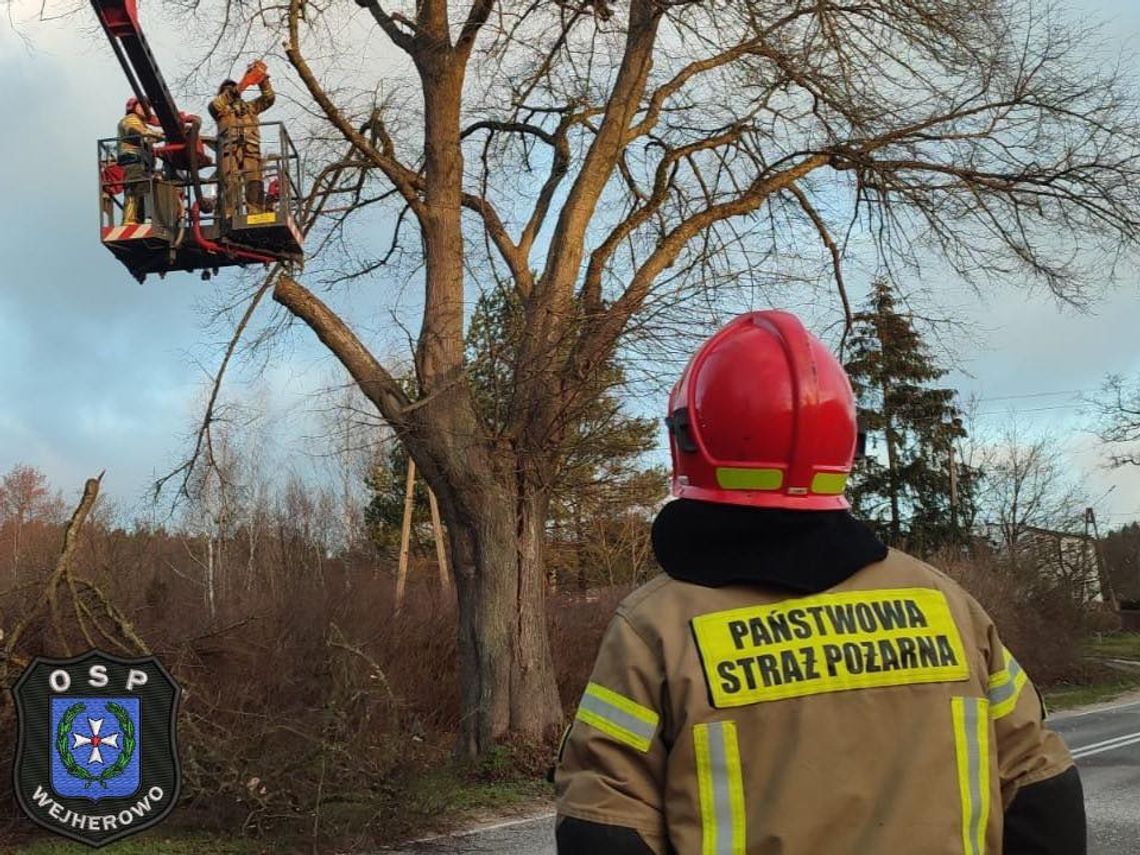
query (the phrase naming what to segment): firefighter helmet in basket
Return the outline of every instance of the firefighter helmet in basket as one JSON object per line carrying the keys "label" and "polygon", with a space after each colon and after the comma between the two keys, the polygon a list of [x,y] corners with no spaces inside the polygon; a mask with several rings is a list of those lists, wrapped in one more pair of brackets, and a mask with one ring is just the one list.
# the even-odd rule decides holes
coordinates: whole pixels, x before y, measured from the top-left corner
{"label": "firefighter helmet in basket", "polygon": [[673,464],[672,492],[675,496],[725,504],[805,510],[832,510],[850,507],[843,494],[857,445],[856,407],[850,381],[836,357],[791,314],[780,311],[756,311],[739,316],[701,344],[670,394],[667,420]]}

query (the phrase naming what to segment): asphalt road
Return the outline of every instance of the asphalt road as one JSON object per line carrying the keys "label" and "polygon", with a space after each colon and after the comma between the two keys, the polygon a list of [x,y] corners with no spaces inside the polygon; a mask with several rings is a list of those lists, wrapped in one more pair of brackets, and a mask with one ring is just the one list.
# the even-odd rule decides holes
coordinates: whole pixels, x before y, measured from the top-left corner
{"label": "asphalt road", "polygon": [[1081,771],[1089,823],[1089,855],[1135,855],[1140,837],[1140,699],[1111,705],[1102,709],[1053,717],[1049,724],[1063,736],[1072,751]]}
{"label": "asphalt road", "polygon": [[[1075,713],[1059,714],[1050,718],[1050,726],[1063,736],[1076,758],[1082,774],[1089,822],[1089,855],[1136,855],[1140,838],[1140,699]],[[462,835],[422,841],[394,851],[391,855],[458,855],[462,853],[494,853],[498,855],[554,855],[552,814],[510,820]]]}
{"label": "asphalt road", "polygon": [[553,839],[554,820],[552,811],[532,818],[509,820],[459,835],[438,838],[408,845],[404,848],[394,851],[389,855],[454,855],[458,853],[492,853],[496,855],[556,855]]}

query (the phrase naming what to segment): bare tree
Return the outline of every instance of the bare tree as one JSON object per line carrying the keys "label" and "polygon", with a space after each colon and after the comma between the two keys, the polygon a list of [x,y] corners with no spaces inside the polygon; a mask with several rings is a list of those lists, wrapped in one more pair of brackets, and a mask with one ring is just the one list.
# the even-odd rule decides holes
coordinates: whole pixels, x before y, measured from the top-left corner
{"label": "bare tree", "polygon": [[1095,428],[1097,435],[1108,451],[1111,466],[1140,465],[1140,451],[1136,448],[1140,441],[1140,388],[1130,384],[1120,375],[1110,375],[1105,381],[1099,393],[1091,402],[1095,408],[1097,423]]}
{"label": "bare tree", "polygon": [[335,485],[338,537],[334,538],[338,552],[359,548],[366,540],[365,528],[366,482],[386,436],[385,426],[378,419],[370,403],[362,397],[356,384],[341,371],[322,395],[324,405],[318,412],[321,434],[311,438],[310,451],[330,484]]}
{"label": "bare tree", "polygon": [[[561,716],[543,614],[543,532],[566,438],[599,385],[599,372],[633,329],[659,342],[673,329],[694,329],[694,307],[714,307],[727,285],[757,286],[783,275],[800,276],[813,260],[829,269],[844,315],[849,316],[842,269],[849,239],[874,248],[887,268],[935,253],[977,286],[1001,280],[1040,282],[1059,299],[1080,303],[1137,241],[1140,205],[1137,116],[1125,80],[1088,64],[1091,34],[1067,28],[1051,5],[1033,0],[706,0],[546,3],[357,0],[391,49],[405,57],[417,85],[406,86],[397,63],[336,76],[335,56],[354,48],[335,41],[350,7],[289,0],[288,6],[225,4],[226,21],[244,38],[271,39],[279,16],[288,59],[320,120],[343,137],[361,181],[360,205],[394,205],[391,243],[334,279],[341,287],[361,286],[401,259],[413,259],[404,281],[419,285],[422,320],[413,342],[416,388],[409,395],[361,336],[363,327],[290,274],[277,277],[272,296],[331,350],[404,444],[441,502],[458,584],[465,752],[480,753],[511,732],[533,740],[552,734]],[[522,303],[525,320],[507,411],[494,425],[482,417],[466,379],[465,308],[481,283],[510,289]]]}
{"label": "bare tree", "polygon": [[197,554],[189,540],[187,546],[191,559],[200,567],[204,602],[208,618],[212,624],[217,618],[219,594],[230,582],[228,575],[227,551],[236,533],[242,508],[248,505],[244,495],[246,487],[242,480],[240,453],[228,432],[214,438],[215,459],[214,465],[197,470],[192,489],[194,502],[188,509],[185,522],[194,539],[202,543],[202,554]]}
{"label": "bare tree", "polygon": [[12,555],[11,573],[14,580],[18,575],[22,556],[24,529],[30,521],[37,519],[47,522],[56,522],[62,517],[64,509],[62,498],[58,493],[53,494],[49,488],[46,476],[39,470],[28,465],[16,464],[0,479],[0,526],[11,527]]}
{"label": "bare tree", "polygon": [[1057,535],[1065,533],[1077,534],[1084,518],[1085,498],[1078,481],[1073,478],[1063,458],[1063,452],[1054,438],[1049,436],[1028,438],[1015,422],[1006,428],[1000,443],[986,454],[981,467],[985,473],[981,501],[986,516],[997,535],[1014,569],[1018,569],[1036,534],[1047,531]]}

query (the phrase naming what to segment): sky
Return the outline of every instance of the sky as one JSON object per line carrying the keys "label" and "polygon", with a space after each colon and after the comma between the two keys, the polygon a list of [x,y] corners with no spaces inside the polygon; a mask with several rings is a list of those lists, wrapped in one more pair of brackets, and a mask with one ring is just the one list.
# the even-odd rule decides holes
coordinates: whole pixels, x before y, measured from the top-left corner
{"label": "sky", "polygon": [[[85,4],[78,15],[51,22],[37,22],[38,0],[15,0],[7,20],[0,14],[0,114],[8,118],[0,138],[0,186],[7,202],[0,210],[0,474],[19,462],[39,467],[67,497],[77,494],[85,478],[106,468],[105,490],[125,507],[142,512],[151,482],[179,461],[203,401],[205,380],[217,361],[225,328],[208,324],[219,286],[182,273],[139,286],[99,243],[94,140],[112,135],[128,91],[120,71]],[[949,379],[965,395],[979,397],[979,430],[994,434],[1014,416],[1029,431],[1053,431],[1076,476],[1083,479],[1102,519],[1113,525],[1140,518],[1140,470],[1105,470],[1079,396],[1094,393],[1108,374],[1140,375],[1140,271],[1126,271],[1120,287],[1082,314],[1014,291],[992,294],[984,301],[952,282],[938,289],[937,309],[964,317],[969,340],[950,340],[958,366]],[[300,329],[274,350],[263,374],[243,365],[228,391],[235,400],[253,397],[269,411],[263,435],[273,457],[303,470],[323,402],[316,393],[338,377],[331,359]],[[1130,51],[1132,70],[1140,76],[1140,5],[1128,0],[1072,0],[1076,15],[1108,19],[1119,49]],[[180,29],[163,22],[146,29],[170,84],[187,71],[194,57]],[[207,93],[176,90],[183,109],[200,110]],[[399,341],[400,335],[371,330],[376,337]]]}

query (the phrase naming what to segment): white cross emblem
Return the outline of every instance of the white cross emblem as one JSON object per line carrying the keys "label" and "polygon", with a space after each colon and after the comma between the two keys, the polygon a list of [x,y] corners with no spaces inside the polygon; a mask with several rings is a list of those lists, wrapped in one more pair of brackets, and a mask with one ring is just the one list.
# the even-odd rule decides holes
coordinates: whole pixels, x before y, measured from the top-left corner
{"label": "white cross emblem", "polygon": [[101,746],[105,745],[117,749],[121,747],[118,745],[119,733],[102,736],[100,734],[104,719],[91,719],[87,719],[91,733],[91,737],[78,733],[73,733],[74,742],[73,749],[87,745],[91,745],[91,754],[87,761],[88,765],[96,763],[103,764],[103,760],[101,750]]}

